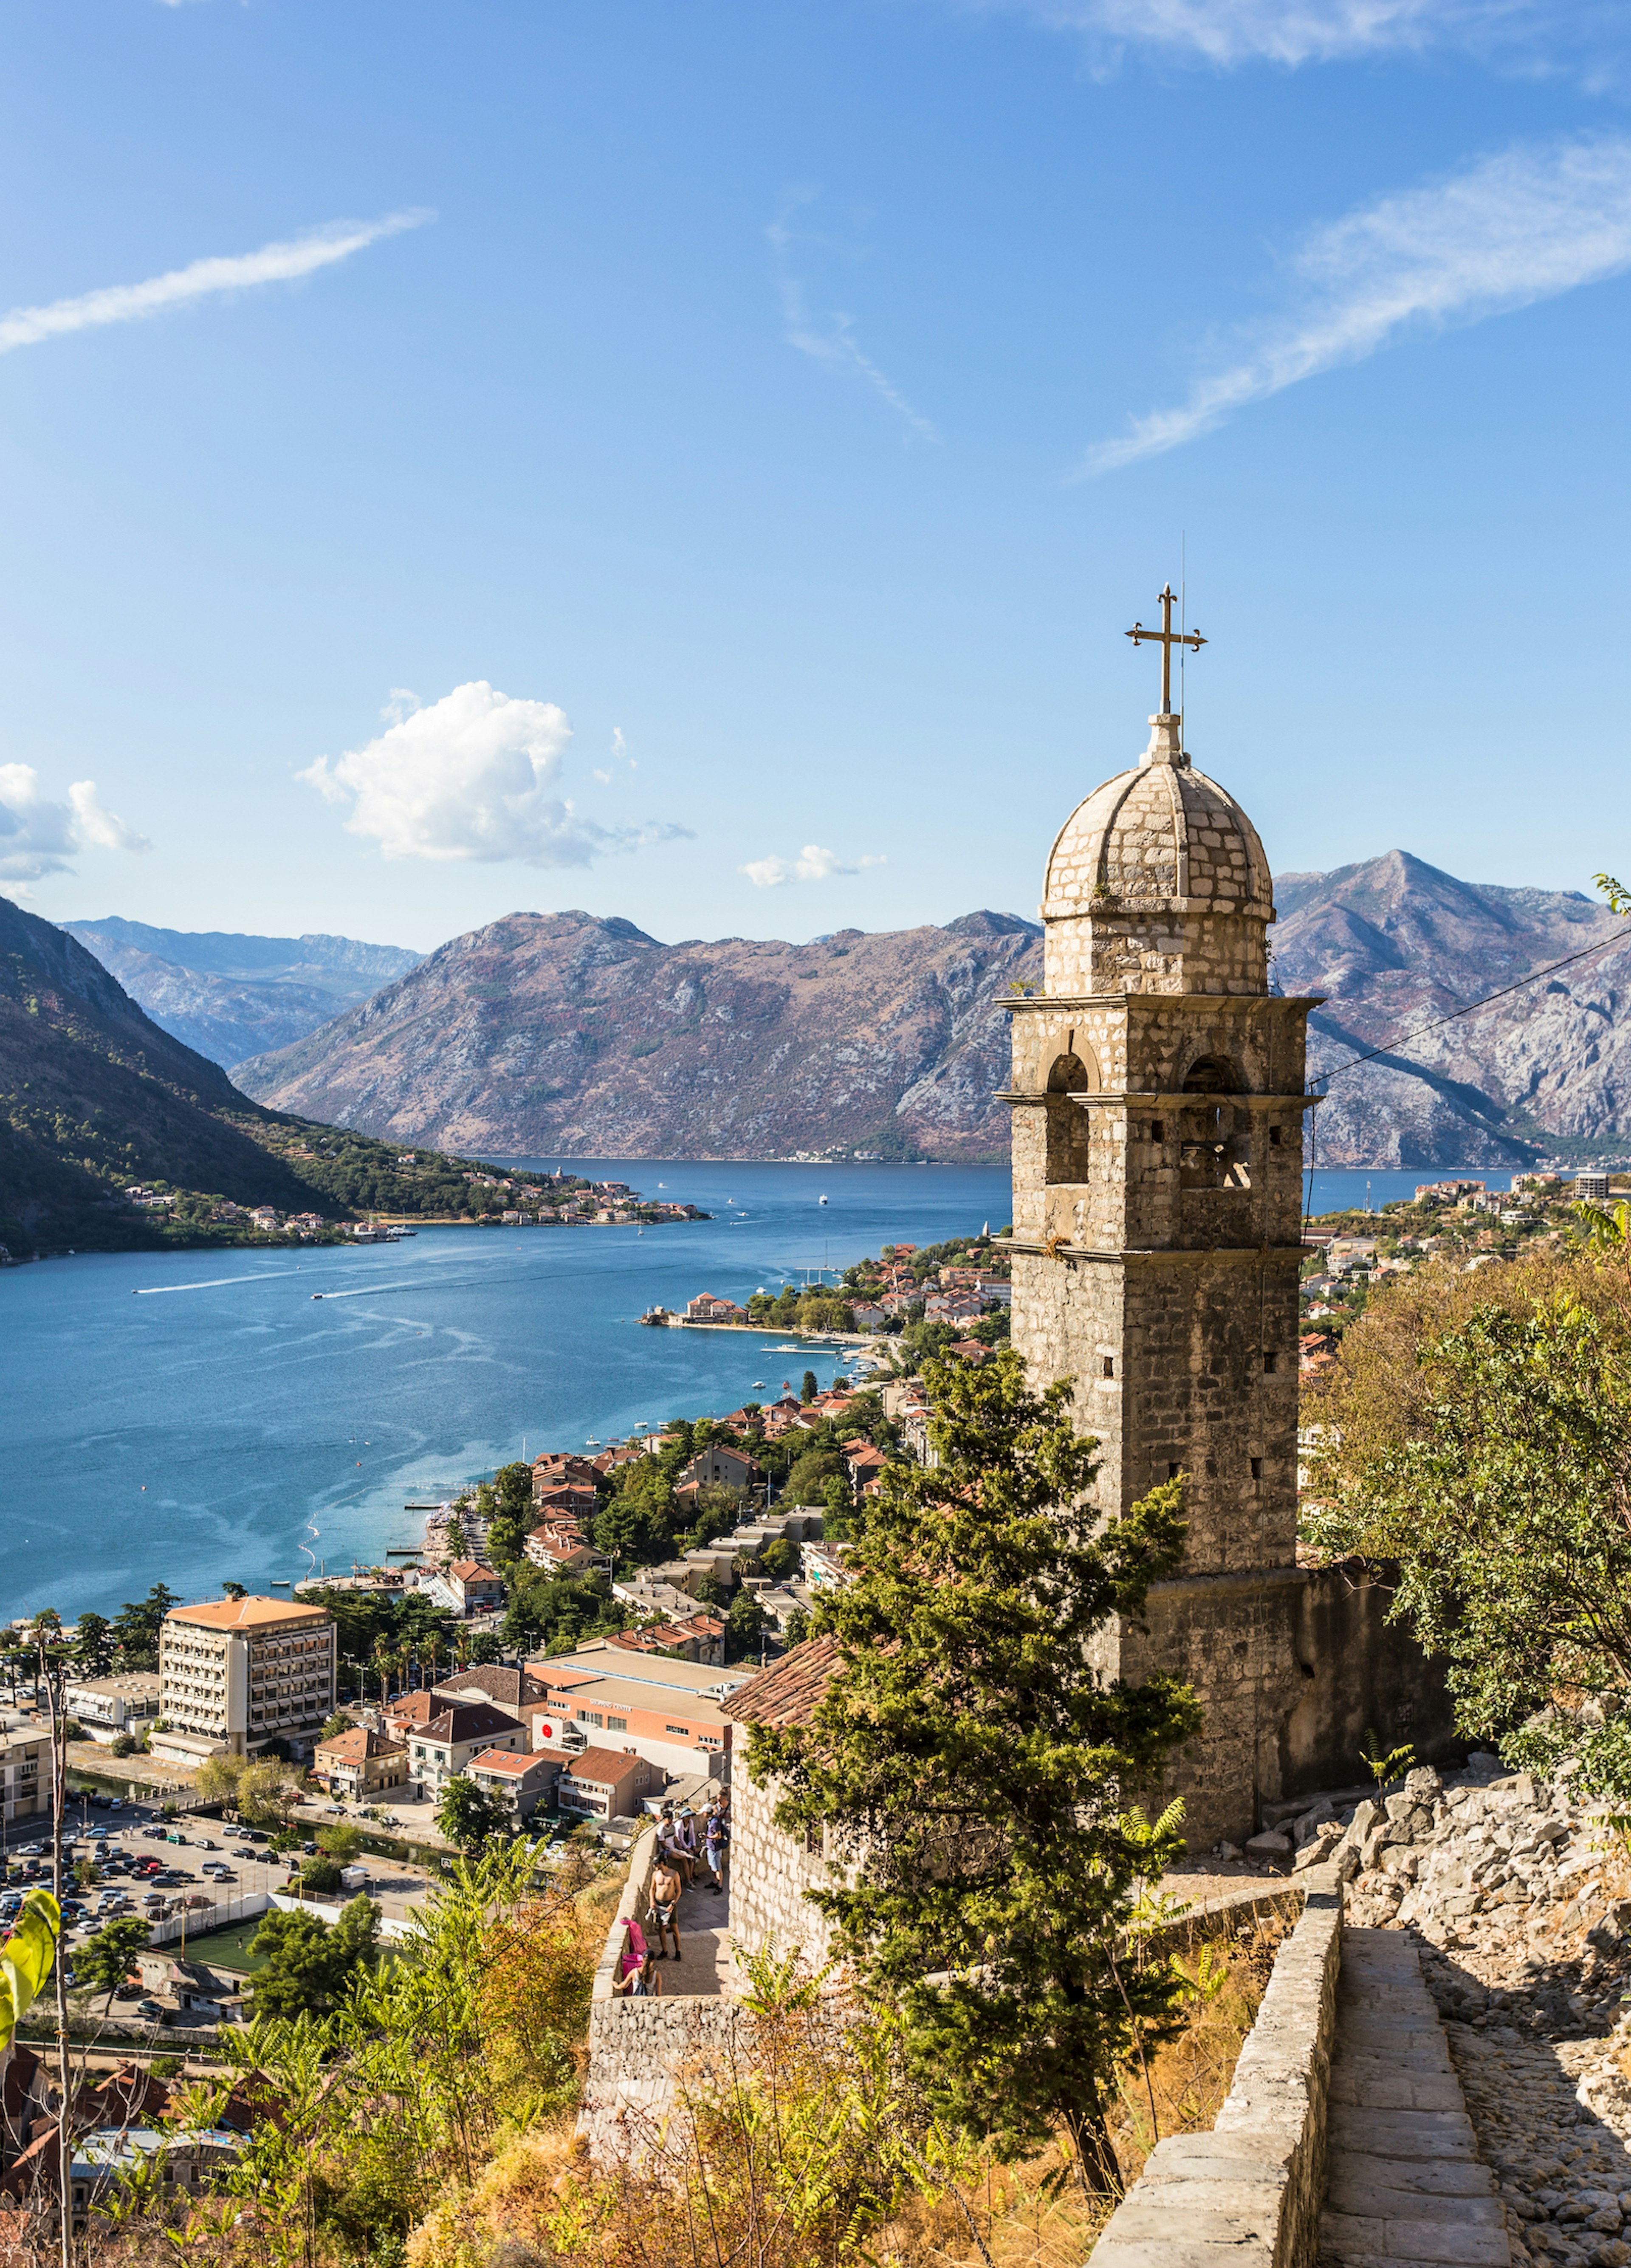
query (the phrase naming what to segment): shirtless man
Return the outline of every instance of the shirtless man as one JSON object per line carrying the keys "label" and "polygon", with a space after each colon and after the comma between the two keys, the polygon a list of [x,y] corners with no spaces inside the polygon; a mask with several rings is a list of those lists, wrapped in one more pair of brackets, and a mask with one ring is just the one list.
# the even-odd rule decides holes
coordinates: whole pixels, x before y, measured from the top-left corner
{"label": "shirtless man", "polygon": [[666,1958],[665,1936],[673,1936],[673,1958],[677,1962],[682,1958],[675,1914],[684,1885],[678,1869],[665,1852],[657,1859],[651,1881],[652,1917],[656,1940],[655,1959]]}

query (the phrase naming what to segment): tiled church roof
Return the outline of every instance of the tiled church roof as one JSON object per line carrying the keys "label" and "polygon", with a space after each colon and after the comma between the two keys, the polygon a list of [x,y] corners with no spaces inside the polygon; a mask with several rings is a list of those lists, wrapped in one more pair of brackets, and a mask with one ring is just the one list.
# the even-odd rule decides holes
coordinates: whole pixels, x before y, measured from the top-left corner
{"label": "tiled church roof", "polygon": [[783,1727],[808,1725],[840,1662],[837,1641],[830,1636],[804,1642],[720,1703],[721,1714],[739,1722]]}

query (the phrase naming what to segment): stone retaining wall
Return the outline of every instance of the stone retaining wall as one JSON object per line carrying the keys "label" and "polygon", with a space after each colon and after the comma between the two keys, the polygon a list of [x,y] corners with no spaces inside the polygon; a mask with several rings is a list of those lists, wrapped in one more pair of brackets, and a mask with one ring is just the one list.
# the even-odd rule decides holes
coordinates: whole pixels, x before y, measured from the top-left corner
{"label": "stone retaining wall", "polygon": [[1342,1890],[1334,1865],[1308,1868],[1298,1885],[1305,1896],[1303,1918],[1279,1953],[1256,2021],[1241,2053],[1228,2097],[1213,2132],[1168,2137],[1158,2142],[1141,2176],[1115,2213],[1093,2251],[1094,2268],[1156,2268],[1163,2261],[1199,2268],[1214,2260],[1237,2268],[1312,2268],[1324,2193],[1327,2101],[1340,1953]]}

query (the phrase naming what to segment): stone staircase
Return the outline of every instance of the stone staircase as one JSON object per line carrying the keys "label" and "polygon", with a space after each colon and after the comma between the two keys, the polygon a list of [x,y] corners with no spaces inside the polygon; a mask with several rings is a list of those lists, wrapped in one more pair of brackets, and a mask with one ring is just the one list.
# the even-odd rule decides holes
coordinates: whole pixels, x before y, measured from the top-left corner
{"label": "stone staircase", "polygon": [[1493,2172],[1481,2161],[1435,2007],[1422,1980],[1415,1944],[1406,1933],[1362,1927],[1343,1932],[1328,2095],[1325,2200],[1317,2240],[1319,2268],[1509,2268],[1512,2257]]}

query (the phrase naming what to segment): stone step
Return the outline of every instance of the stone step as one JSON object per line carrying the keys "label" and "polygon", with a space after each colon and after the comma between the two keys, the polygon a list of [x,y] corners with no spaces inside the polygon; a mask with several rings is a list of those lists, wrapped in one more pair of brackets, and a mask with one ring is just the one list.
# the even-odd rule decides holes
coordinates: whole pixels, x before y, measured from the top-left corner
{"label": "stone step", "polygon": [[1354,1930],[1344,1938],[1329,2094],[1325,2198],[1318,2239],[1318,2268],[1511,2268],[1506,2215],[1489,2169],[1478,2161],[1475,2139],[1435,2007],[1422,1983],[1414,1943],[1401,1932]]}

